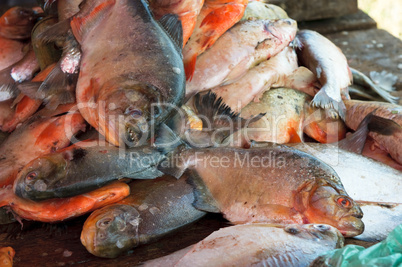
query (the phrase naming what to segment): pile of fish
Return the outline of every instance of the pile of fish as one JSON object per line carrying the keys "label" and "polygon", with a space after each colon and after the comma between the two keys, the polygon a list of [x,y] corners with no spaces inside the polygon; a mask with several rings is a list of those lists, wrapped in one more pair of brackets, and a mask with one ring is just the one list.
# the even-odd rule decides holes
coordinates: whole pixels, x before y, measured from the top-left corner
{"label": "pile of fish", "polygon": [[[83,225],[80,242],[91,253],[99,257],[114,258],[137,246],[149,243],[199,219],[209,212],[222,214],[233,226],[221,229],[195,245],[166,257],[146,263],[150,266],[231,265],[307,266],[322,254],[343,246],[344,237],[380,241],[402,222],[402,107],[396,104],[397,98],[392,95],[394,75],[374,72],[371,79],[349,67],[346,58],[338,47],[317,32],[297,29],[297,23],[278,7],[257,1],[236,0],[232,1],[84,0],[39,0],[37,8],[13,7],[0,17],[0,205],[1,224],[23,222],[27,220],[55,223],[92,212]],[[11,248],[4,248],[11,263],[15,251]],[[352,100],[350,95],[370,100]]]}

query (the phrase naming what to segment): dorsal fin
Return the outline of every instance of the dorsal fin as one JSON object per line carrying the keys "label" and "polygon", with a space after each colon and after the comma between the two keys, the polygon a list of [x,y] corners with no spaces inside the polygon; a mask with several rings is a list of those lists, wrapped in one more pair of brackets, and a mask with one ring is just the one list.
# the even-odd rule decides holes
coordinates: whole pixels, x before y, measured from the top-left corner
{"label": "dorsal fin", "polygon": [[178,47],[178,49],[181,53],[181,50],[183,46],[183,33],[182,24],[180,20],[179,19],[178,15],[174,14],[165,14],[159,21],[159,22],[174,42]]}

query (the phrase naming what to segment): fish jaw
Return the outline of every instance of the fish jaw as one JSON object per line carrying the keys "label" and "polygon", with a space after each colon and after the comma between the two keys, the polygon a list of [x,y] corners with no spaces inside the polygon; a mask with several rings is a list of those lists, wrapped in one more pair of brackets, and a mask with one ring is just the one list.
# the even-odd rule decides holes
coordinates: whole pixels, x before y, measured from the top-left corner
{"label": "fish jaw", "polygon": [[137,146],[147,140],[149,135],[151,121],[153,118],[166,116],[165,110],[161,111],[150,103],[160,103],[160,97],[155,87],[147,83],[140,82],[122,77],[120,77],[107,82],[102,86],[98,100],[99,114],[99,131],[104,134],[109,142],[117,146],[121,146],[125,143],[129,146]]}
{"label": "fish jaw", "polygon": [[92,213],[85,222],[83,228],[81,235],[81,242],[89,252],[96,256],[108,258],[115,258],[123,252],[130,248],[136,247],[139,243],[138,230],[139,224],[141,220],[140,215],[136,209],[129,205],[116,204],[107,206]]}
{"label": "fish jaw", "polygon": [[337,228],[345,237],[352,237],[361,234],[364,230],[364,224],[361,219],[363,217],[363,213],[359,206],[344,192],[339,192],[332,186],[328,184],[316,184],[312,183],[304,187],[295,198],[295,206],[296,210],[303,214],[305,223],[321,223],[330,225]]}
{"label": "fish jaw", "polygon": [[[50,198],[46,195],[48,195],[47,188],[65,177],[66,173],[66,168],[67,162],[63,155],[59,153],[55,153],[50,155],[37,158],[26,165],[18,174],[13,187],[16,195],[22,198],[31,199],[35,201]],[[33,190],[35,191],[34,195],[30,194]],[[53,196],[53,192],[50,192],[51,196]],[[39,197],[37,193],[41,193]],[[52,177],[49,179],[47,178]]]}

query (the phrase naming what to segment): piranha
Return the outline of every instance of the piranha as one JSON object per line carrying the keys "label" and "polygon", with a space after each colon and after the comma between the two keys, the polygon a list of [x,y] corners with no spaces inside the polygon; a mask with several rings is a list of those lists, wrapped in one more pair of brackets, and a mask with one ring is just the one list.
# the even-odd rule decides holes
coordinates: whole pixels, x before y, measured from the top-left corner
{"label": "piranha", "polygon": [[156,149],[148,145],[130,148],[122,150],[117,147],[103,143],[98,140],[79,142],[57,152],[43,155],[29,162],[18,174],[14,184],[14,192],[20,197],[36,201],[53,198],[69,197],[85,193],[98,188],[113,181],[123,178],[147,179],[151,179],[164,175],[155,167],[165,158],[163,154]]}
{"label": "piranha", "polygon": [[345,106],[342,100],[342,96],[345,98],[349,98],[347,88],[352,83],[352,74],[347,62],[346,57],[338,47],[325,37],[314,31],[308,30],[302,30],[297,33],[296,38],[298,41],[298,48],[296,49],[300,63],[305,66],[315,74],[322,87],[318,93],[314,97],[311,104],[325,109],[330,108],[334,109],[339,114],[341,118],[345,119]]}
{"label": "piranha", "polygon": [[85,221],[81,235],[81,241],[88,251],[94,255],[99,257],[112,258],[116,257],[122,253],[139,245],[149,243],[204,216],[206,213],[193,207],[194,198],[192,186],[188,182],[188,174],[184,174],[179,180],[166,175],[157,179],[153,180],[134,181],[130,183],[130,196],[118,202],[95,211]]}
{"label": "piranha", "polygon": [[198,15],[194,30],[188,42],[183,50],[183,58],[186,74],[186,79],[191,81],[196,67],[197,56],[201,54],[215,43],[217,39],[242,18],[249,0],[233,0],[229,1],[225,0],[205,0],[199,15]]}
{"label": "piranha", "polygon": [[264,146],[247,149],[228,147],[189,148],[186,144],[181,145],[171,154],[170,158],[160,164],[159,169],[164,172],[179,178],[186,169],[190,170],[195,191],[196,197],[195,207],[210,212],[220,212],[231,222],[236,224],[262,222],[287,224],[292,223],[306,224],[311,223],[324,223],[334,226],[346,237],[356,236],[363,232],[364,226],[361,220],[363,215],[360,208],[346,192],[337,174],[330,166],[308,154],[286,146],[269,143]]}
{"label": "piranha", "polygon": [[162,0],[149,0],[149,5],[152,12],[157,20],[161,19],[164,15],[169,14],[177,14],[182,25],[183,31],[183,46],[185,45],[193,32],[195,28],[197,19],[198,16],[204,3],[204,0],[184,0],[180,1]]}
{"label": "piranha", "polygon": [[80,195],[68,198],[53,199],[37,202],[20,198],[15,195],[11,186],[0,189],[0,207],[8,206],[17,217],[24,219],[45,222],[56,222],[65,220],[70,218],[77,217],[102,207],[119,201],[128,196],[130,192],[129,187],[125,182],[115,182],[85,194]]}
{"label": "piranha", "polygon": [[297,25],[296,21],[289,19],[280,19],[278,20],[265,20],[243,21],[236,24],[222,35],[211,47],[197,58],[197,61],[192,79],[186,82],[186,95],[192,96],[194,93],[211,89],[224,83],[228,84],[233,82],[246,73],[251,68],[277,54],[290,44],[296,35]]}
{"label": "piranha", "polygon": [[259,102],[251,102],[241,110],[240,115],[242,118],[247,119],[258,114],[265,114],[260,120],[248,124],[248,127],[234,134],[223,142],[230,143],[230,146],[243,147],[247,147],[251,141],[266,142],[273,142],[281,144],[302,142],[303,136],[303,132],[312,138],[322,143],[328,143],[335,142],[344,138],[346,133],[346,127],[340,118],[334,119],[326,114],[325,110],[309,105],[312,97],[300,91],[288,88],[276,88],[264,93]]}
{"label": "piranha", "polygon": [[[157,127],[173,115],[174,107],[181,105],[184,97],[185,83],[185,77],[183,63],[180,51],[182,46],[180,42],[182,38],[181,24],[176,15],[166,15],[159,22],[154,19],[145,1],[115,0],[117,1],[85,0],[80,5],[80,11],[68,19],[60,22],[53,27],[52,32],[59,32],[64,35],[66,28],[71,30],[80,47],[81,54],[79,66],[80,70],[76,90],[76,96],[78,107],[85,120],[106,137],[107,141],[117,146],[122,146],[126,143],[131,146],[135,146],[148,139],[151,131],[151,125]],[[168,25],[165,30],[161,25]],[[111,43],[105,40],[114,40]]]}
{"label": "piranha", "polygon": [[239,225],[223,228],[215,232],[196,244],[167,256],[147,262],[143,266],[308,266],[315,258],[324,253],[343,247],[344,239],[337,229],[328,225],[322,224],[311,224],[303,225],[291,224],[287,226],[280,226],[265,224],[250,224],[246,225]]}
{"label": "piranha", "polygon": [[11,133],[5,141],[0,145],[0,186],[12,184],[18,172],[28,163],[32,160],[41,155],[56,151],[69,145],[71,137],[78,132],[85,129],[85,123],[79,112],[56,117],[42,118],[36,116],[32,117]]}

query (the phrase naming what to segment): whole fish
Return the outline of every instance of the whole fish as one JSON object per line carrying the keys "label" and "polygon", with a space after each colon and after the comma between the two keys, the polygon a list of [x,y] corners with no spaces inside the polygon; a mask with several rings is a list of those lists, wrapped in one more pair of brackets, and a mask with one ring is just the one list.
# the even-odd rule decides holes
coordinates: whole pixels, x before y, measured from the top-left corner
{"label": "whole fish", "polygon": [[341,50],[325,37],[314,31],[308,30],[302,30],[297,32],[296,39],[300,42],[297,51],[298,57],[300,62],[314,73],[322,86],[321,90],[315,95],[312,104],[319,107],[326,108],[332,108],[336,110],[343,119],[345,116],[345,107],[342,101],[342,95],[348,99],[347,87],[351,84],[352,79],[352,75],[348,65],[347,60]]}
{"label": "whole fish", "polygon": [[362,234],[355,238],[366,240],[381,240],[388,235],[395,225],[402,223],[402,196],[400,193],[402,190],[402,172],[394,169],[380,162],[343,149],[335,145],[311,143],[301,143],[299,144],[290,144],[292,147],[310,154],[331,166],[339,176],[347,192],[361,208],[364,214],[363,221],[366,230]]}
{"label": "whole fish", "polygon": [[144,266],[308,266],[317,257],[322,254],[343,246],[344,239],[337,229],[328,225],[320,224],[313,224],[301,225],[293,224],[281,227],[264,224],[250,224],[246,225],[240,225],[223,228],[215,232],[196,244],[186,249],[158,259],[146,262]]}
{"label": "whole fish", "polygon": [[247,119],[260,113],[265,114],[260,120],[248,124],[248,127],[228,138],[225,142],[230,142],[231,146],[247,147],[251,141],[257,141],[274,142],[279,144],[300,142],[303,138],[303,132],[319,142],[335,142],[344,138],[346,131],[346,127],[341,119],[334,119],[328,116],[324,110],[309,105],[312,97],[300,91],[287,88],[276,88],[269,91],[265,92],[259,102],[251,102],[241,110],[240,115],[242,118]]}
{"label": "whole fish", "polygon": [[149,0],[149,5],[152,12],[157,20],[161,19],[164,15],[169,14],[177,14],[182,25],[183,31],[183,46],[185,45],[193,32],[196,24],[197,18],[204,4],[204,0],[183,0],[179,1],[163,0]]}
{"label": "whole fish", "polygon": [[211,89],[224,83],[230,83],[236,80],[247,72],[247,70],[261,62],[277,54],[285,48],[294,38],[296,33],[297,27],[296,21],[290,19],[272,20],[243,21],[238,23],[226,32],[218,39],[214,45],[197,58],[197,61],[192,79],[187,81],[186,86],[186,95],[192,95],[197,92]]}
{"label": "whole fish", "polygon": [[215,43],[217,39],[242,18],[249,0],[234,0],[230,1],[226,0],[205,0],[200,13],[197,18],[194,30],[183,50],[183,58],[186,75],[186,80],[192,80],[196,66],[197,56],[201,54]]}
{"label": "whole fish", "polygon": [[364,226],[361,220],[363,214],[357,204],[347,194],[336,172],[328,165],[304,152],[284,146],[271,143],[261,147],[246,149],[228,147],[210,148],[190,148],[186,149],[182,147],[167,160],[160,164],[160,170],[178,178],[187,169],[191,170],[194,177],[192,181],[197,191],[195,207],[212,212],[220,212],[231,222],[237,224],[255,222],[278,223],[286,224],[293,223],[325,223],[335,227],[346,237],[359,235],[363,232]]}
{"label": "whole fish", "polygon": [[28,39],[31,35],[31,31],[34,26],[36,22],[37,17],[33,9],[29,8],[21,7],[17,6],[11,8],[4,13],[0,18],[0,36],[5,38],[12,39],[18,39],[16,40],[24,39]]}
{"label": "whole fish", "polygon": [[[184,95],[185,77],[182,59],[180,53],[181,44],[175,44],[169,35],[152,16],[145,1],[133,1],[123,0],[111,1],[89,0],[80,5],[81,11],[69,19],[72,31],[80,46],[82,54],[78,81],[76,91],[77,102],[81,113],[86,121],[106,137],[107,141],[117,146],[128,142],[131,145],[136,145],[149,137],[150,125],[158,126],[172,115],[175,106],[181,105]],[[173,25],[169,30],[175,31],[181,35],[181,25],[176,16],[167,16],[161,23]],[[114,40],[107,43],[103,40]]]}
{"label": "whole fish", "polygon": [[239,111],[248,104],[253,101],[259,101],[263,93],[273,87],[279,87],[284,84],[284,80],[297,68],[297,57],[292,47],[286,47],[276,55],[254,67],[236,81],[232,83],[219,86],[212,89],[212,90],[218,97],[222,97],[223,101],[235,112]]}
{"label": "whole fish", "polygon": [[389,128],[389,124],[386,128],[384,125],[380,124],[376,126],[373,123],[369,134],[382,149],[389,153],[394,160],[400,164],[402,164],[402,144],[400,141],[402,137],[402,108],[400,105],[382,102],[351,100],[344,100],[347,109],[345,122],[348,127],[354,130],[356,130],[360,123],[369,113],[373,112],[373,114],[393,121],[394,125]]}
{"label": "whole fish", "polygon": [[[42,103],[42,101],[37,99],[30,98],[29,96],[20,93],[20,99],[17,104],[14,100],[15,107],[12,116],[8,117],[2,125],[1,130],[10,132],[14,130],[19,124],[25,121],[38,110]],[[19,89],[23,92],[26,91],[26,87],[32,85],[32,83],[36,84],[44,80],[54,67],[54,64],[49,66],[42,71],[37,74],[31,81],[26,84],[19,85]]]}
{"label": "whole fish", "polygon": [[151,179],[164,175],[156,167],[161,160],[165,159],[164,155],[155,148],[148,145],[125,149],[123,150],[119,148],[100,141],[88,141],[86,142],[80,142],[54,153],[42,155],[25,165],[23,169],[19,172],[14,184],[15,193],[20,197],[37,201],[52,198],[69,197],[88,192],[111,182],[125,177],[139,179]]}
{"label": "whole fish", "polygon": [[11,247],[1,247],[0,250],[0,265],[4,267],[12,267],[13,265],[13,261],[15,254],[15,250]]}
{"label": "whole fish", "polygon": [[79,216],[105,206],[116,202],[128,196],[130,192],[128,185],[122,182],[116,182],[85,194],[79,195],[74,197],[58,199],[52,199],[39,202],[35,202],[30,200],[26,200],[18,197],[13,193],[13,189],[10,186],[0,189],[0,207],[9,206],[15,215],[23,219],[45,222],[56,222]]}
{"label": "whole fish", "polygon": [[43,118],[33,117],[27,121],[10,134],[6,140],[0,145],[0,186],[12,184],[18,172],[28,163],[32,160],[41,155],[49,153],[65,147],[69,144],[72,136],[79,131],[85,129],[84,120],[80,114],[76,113],[74,114],[67,114],[59,117]]}
{"label": "whole fish", "polygon": [[130,182],[130,196],[116,203],[95,211],[88,218],[84,224],[81,236],[81,241],[90,253],[99,257],[114,258],[122,253],[139,245],[151,242],[177,229],[195,221],[205,215],[205,212],[198,210],[192,206],[194,199],[192,186],[188,182],[188,174],[184,174],[179,180],[172,177],[166,176],[153,180],[136,181]]}

